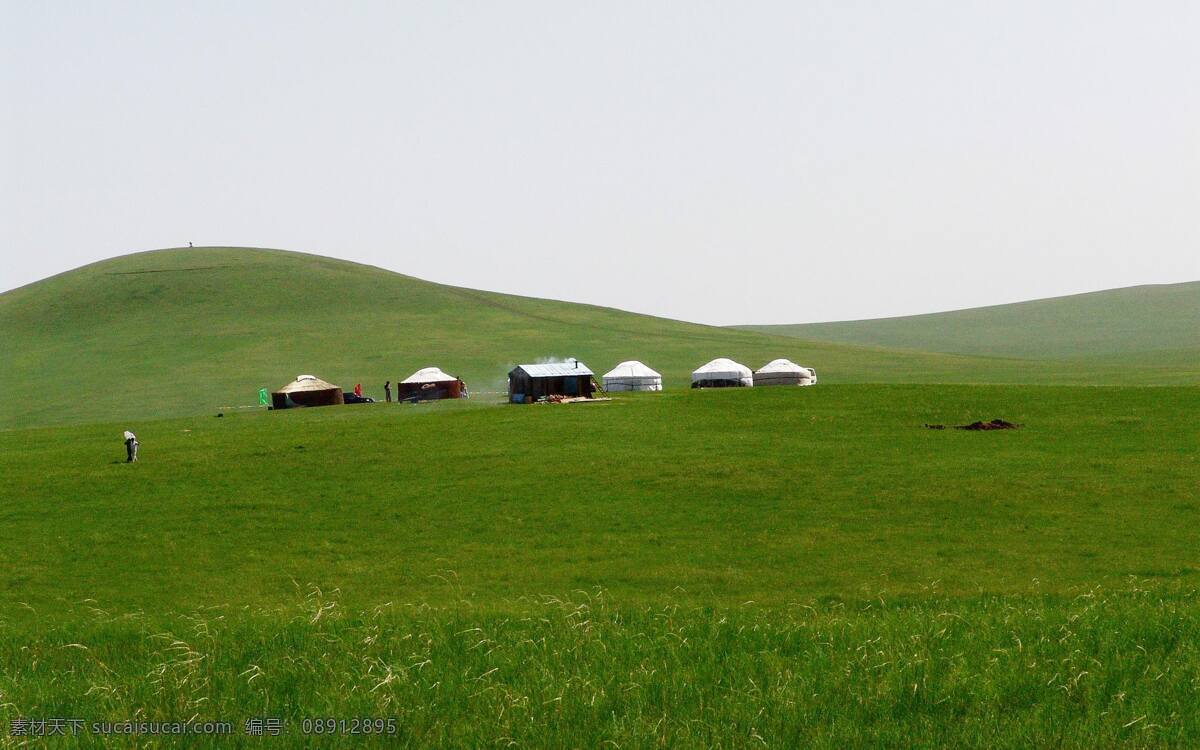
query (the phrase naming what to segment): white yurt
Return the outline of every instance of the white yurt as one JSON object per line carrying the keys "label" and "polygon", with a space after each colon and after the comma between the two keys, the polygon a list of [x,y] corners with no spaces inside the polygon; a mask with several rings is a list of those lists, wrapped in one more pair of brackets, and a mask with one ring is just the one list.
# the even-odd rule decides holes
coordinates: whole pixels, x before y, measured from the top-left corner
{"label": "white yurt", "polygon": [[448,382],[456,381],[458,378],[448,374],[437,367],[426,367],[418,370],[400,383],[405,384],[418,384]]}
{"label": "white yurt", "polygon": [[754,383],[756,387],[761,386],[786,385],[807,386],[814,384],[814,371],[785,359],[775,359],[754,372]]}
{"label": "white yurt", "polygon": [[750,387],[754,385],[753,374],[749,368],[728,358],[719,358],[711,361],[696,370],[692,374],[692,388],[743,387]]}
{"label": "white yurt", "polygon": [[662,391],[662,375],[639,361],[625,361],[617,365],[611,370],[603,375],[603,384],[606,391],[612,392],[635,391]]}

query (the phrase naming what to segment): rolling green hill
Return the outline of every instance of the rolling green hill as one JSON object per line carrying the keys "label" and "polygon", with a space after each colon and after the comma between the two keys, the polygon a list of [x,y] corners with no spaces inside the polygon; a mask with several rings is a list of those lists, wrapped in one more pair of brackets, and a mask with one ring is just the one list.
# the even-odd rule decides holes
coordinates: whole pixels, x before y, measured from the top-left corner
{"label": "rolling green hill", "polygon": [[969,355],[1039,359],[1073,359],[1098,361],[1117,358],[1141,365],[1182,366],[1200,369],[1200,282],[1167,285],[1140,286],[1003,305],[896,318],[808,324],[737,326],[741,329],[822,341]]}
{"label": "rolling green hill", "polygon": [[[0,427],[209,413],[225,407],[253,404],[259,387],[275,388],[304,372],[347,386],[361,382],[369,395],[381,396],[383,381],[402,379],[422,366],[435,365],[465,378],[475,393],[503,390],[511,365],[546,358],[579,357],[599,374],[624,359],[641,359],[663,373],[667,387],[687,387],[689,371],[711,358],[727,355],[754,367],[780,356],[817,367],[824,382],[991,382],[1100,383],[1115,377],[1116,367],[1048,364],[865,348],[684,323],[605,308],[469,290],[431,283],[372,267],[301,253],[243,248],[195,248],[144,252],[97,263],[0,295],[0,378],[15,395],[0,404]],[[1126,382],[1187,383],[1179,369],[1147,366],[1125,372]]]}

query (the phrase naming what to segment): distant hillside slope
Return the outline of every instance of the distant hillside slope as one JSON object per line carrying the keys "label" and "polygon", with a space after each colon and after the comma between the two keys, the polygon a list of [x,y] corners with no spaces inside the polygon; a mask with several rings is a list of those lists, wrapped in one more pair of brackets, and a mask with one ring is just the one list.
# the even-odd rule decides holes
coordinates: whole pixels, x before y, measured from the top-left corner
{"label": "distant hillside slope", "polygon": [[[511,365],[546,358],[579,357],[599,374],[624,359],[641,359],[664,373],[667,387],[687,387],[690,370],[712,358],[727,355],[754,367],[781,356],[816,367],[824,382],[1105,382],[1105,367],[1051,365],[860,348],[672,321],[604,308],[461,289],[432,283],[367,266],[311,255],[262,249],[198,248],[144,252],[97,263],[0,295],[0,378],[7,392],[0,404],[0,428],[215,412],[222,406],[253,404],[259,387],[275,388],[306,372],[347,387],[361,381],[367,394],[381,397],[383,381],[402,379],[420,367],[435,365],[465,378],[474,393],[503,390]],[[1176,371],[1149,368],[1132,376],[1147,382],[1180,382]]]}
{"label": "distant hillside slope", "polygon": [[1166,285],[1141,286],[973,309],[895,318],[811,324],[738,326],[738,330],[751,330],[813,340],[960,354],[1041,359],[1094,359],[1128,356],[1138,363],[1200,367],[1200,282]]}

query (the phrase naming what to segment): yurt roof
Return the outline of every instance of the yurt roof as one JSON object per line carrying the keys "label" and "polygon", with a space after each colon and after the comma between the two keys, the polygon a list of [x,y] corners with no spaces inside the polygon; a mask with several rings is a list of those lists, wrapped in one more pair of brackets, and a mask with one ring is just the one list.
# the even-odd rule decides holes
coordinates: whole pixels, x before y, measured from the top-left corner
{"label": "yurt roof", "polygon": [[405,384],[425,383],[455,381],[458,379],[448,374],[436,367],[426,367],[417,371],[401,382]]}
{"label": "yurt roof", "polygon": [[707,363],[693,372],[693,376],[700,376],[714,374],[725,374],[736,373],[745,377],[753,376],[751,370],[746,366],[727,358],[717,358]]}
{"label": "yurt roof", "polygon": [[300,392],[321,391],[335,389],[340,387],[331,384],[316,377],[311,375],[299,375],[294,381],[284,386],[276,391],[278,393],[291,393]]}
{"label": "yurt roof", "polygon": [[605,378],[635,377],[640,378],[661,378],[661,374],[652,369],[641,362],[635,360],[622,362],[604,375]]}
{"label": "yurt roof", "polygon": [[756,371],[756,373],[764,374],[777,373],[794,373],[809,374],[809,369],[790,361],[782,358],[771,361]]}
{"label": "yurt roof", "polygon": [[534,378],[553,377],[590,376],[594,374],[587,366],[577,360],[572,359],[565,362],[542,364],[521,364],[515,368],[523,371],[529,376]]}

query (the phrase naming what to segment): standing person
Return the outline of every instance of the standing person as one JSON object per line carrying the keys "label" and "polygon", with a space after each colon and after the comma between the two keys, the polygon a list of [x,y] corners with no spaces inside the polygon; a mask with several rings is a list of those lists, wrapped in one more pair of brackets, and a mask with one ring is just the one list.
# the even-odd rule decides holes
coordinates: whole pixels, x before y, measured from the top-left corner
{"label": "standing person", "polygon": [[385,382],[384,386],[385,394],[385,399],[388,404],[392,401],[391,394],[391,387],[390,380]]}
{"label": "standing person", "polygon": [[134,433],[127,430],[123,433],[127,454],[127,462],[136,462],[139,443]]}

